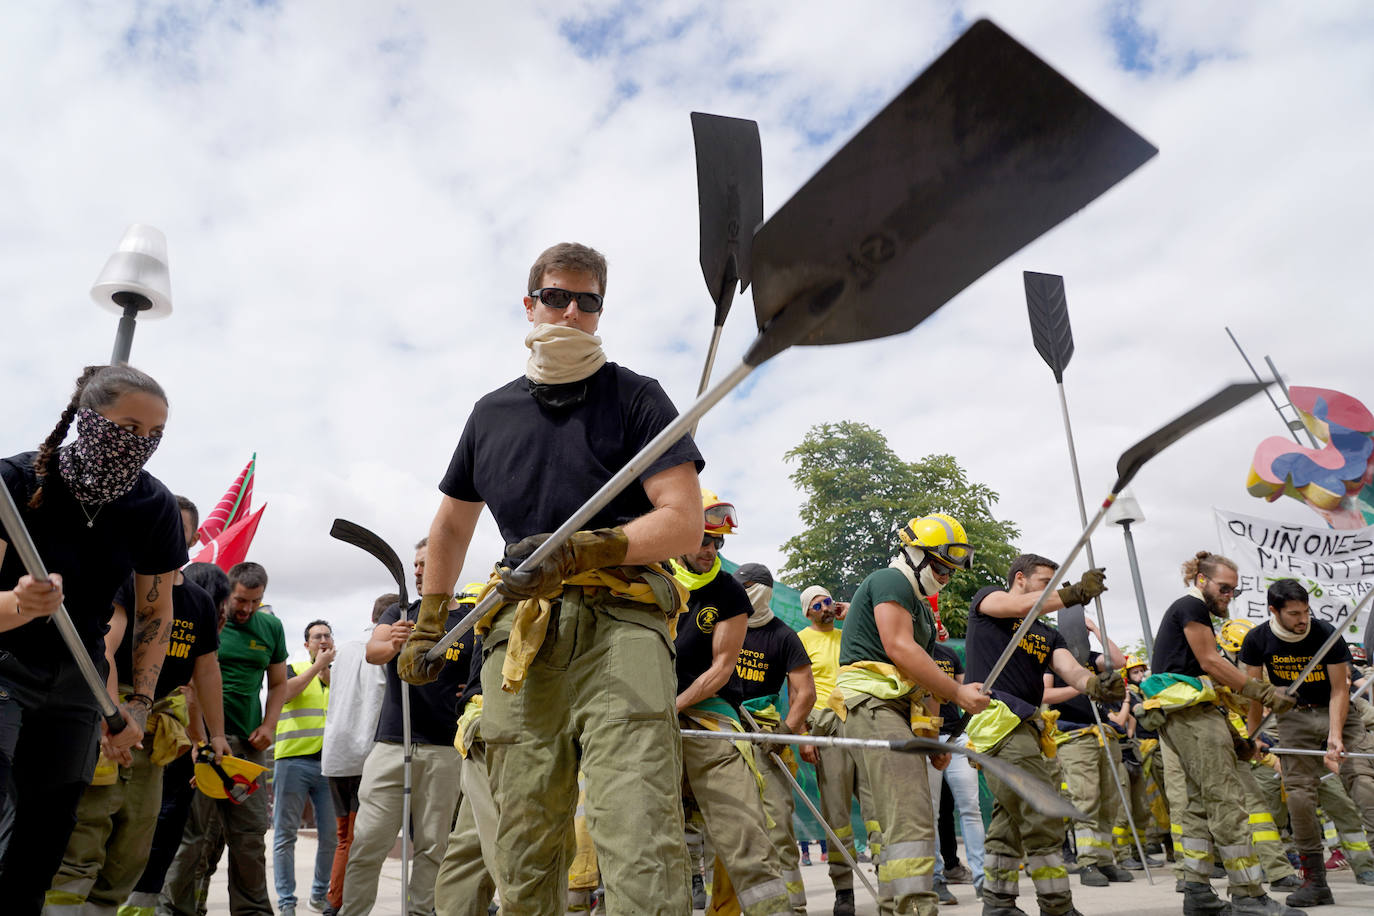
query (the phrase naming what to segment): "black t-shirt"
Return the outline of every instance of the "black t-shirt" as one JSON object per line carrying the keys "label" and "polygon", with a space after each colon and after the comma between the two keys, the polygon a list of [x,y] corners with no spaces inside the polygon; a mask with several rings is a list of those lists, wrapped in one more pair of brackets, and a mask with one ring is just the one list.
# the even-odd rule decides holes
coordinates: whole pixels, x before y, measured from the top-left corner
{"label": "black t-shirt", "polygon": [[[104,671],[103,637],[110,617],[114,594],[132,572],[148,575],[163,574],[181,567],[188,561],[180,512],[171,491],[145,471],[141,471],[131,491],[93,512],[93,523],[57,474],[45,482],[43,503],[37,510],[26,507],[37,481],[33,465],[37,452],[28,452],[0,461],[0,476],[12,495],[47,570],[63,576],[64,605],[98,669]],[[69,663],[69,656],[55,625],[34,621],[0,634],[0,648],[18,657],[29,670],[41,675],[53,673]],[[11,545],[0,563],[0,590],[12,589],[25,571],[17,550]],[[11,537],[0,523],[0,539],[10,544]]]}
{"label": "black t-shirt", "polygon": [[[568,520],[591,496],[678,415],[675,408],[656,381],[609,362],[587,379],[587,398],[576,406],[549,410],[534,399],[523,376],[484,396],[475,404],[439,488],[445,494],[459,500],[486,503],[508,545],[536,533],[551,532]],[[582,528],[591,529],[621,525],[650,511],[653,507],[641,484],[645,478],[690,461],[700,471],[705,464],[691,438],[684,435]]]}
{"label": "black t-shirt", "polygon": [[[1080,693],[1063,702],[1052,704],[1050,708],[1060,711],[1058,726],[1065,731],[1094,725],[1092,702],[1085,694]],[[1101,670],[1102,654],[1093,650],[1089,655],[1089,664],[1084,667],[1095,673]],[[1069,686],[1056,672],[1050,672],[1053,678],[1052,687],[1060,688]],[[1106,722],[1105,715],[1102,721]]]}
{"label": "black t-shirt", "polygon": [[[157,698],[165,697],[174,690],[190,682],[197,659],[218,649],[218,618],[217,609],[209,592],[187,579],[173,587],[172,596],[174,616],[172,633],[155,691]],[[133,594],[134,582],[132,575],[115,595],[114,603],[125,609],[127,620],[123,640],[115,656],[119,683],[132,685],[133,645],[136,614],[136,602]]]}
{"label": "black t-shirt", "polygon": [[1201,623],[1214,633],[1213,618],[1203,600],[1193,595],[1185,595],[1171,604],[1163,616],[1155,640],[1155,650],[1151,662],[1152,672],[1177,674],[1198,678],[1202,677],[1205,673],[1187,641],[1184,629],[1189,622]]}
{"label": "black t-shirt", "polygon": [[[1240,664],[1262,666],[1267,669],[1271,683],[1282,689],[1293,683],[1333,631],[1330,623],[1313,618],[1307,632],[1299,642],[1291,643],[1279,639],[1267,621],[1252,628],[1244,637],[1239,654]],[[1349,664],[1352,660],[1347,643],[1340,637],[1298,688],[1294,697],[1300,705],[1327,706],[1330,701],[1330,685],[1326,665],[1335,664]]]}
{"label": "black t-shirt", "polygon": [[473,642],[467,682],[458,698],[457,707],[460,717],[469,700],[482,693],[481,672],[483,661],[482,639],[474,631],[472,638]]}
{"label": "black t-shirt", "polygon": [[[1060,633],[1037,619],[1023,637],[995,682],[990,695],[1002,700],[1023,717],[1030,714],[1026,707],[1039,708],[1044,693],[1043,674],[1049,669],[1054,650],[1068,647]],[[978,610],[987,596],[1006,589],[988,585],[977,592],[970,603],[965,645],[966,659],[966,680],[972,684],[984,681],[1023,619],[991,617]]]}
{"label": "black t-shirt", "polygon": [[810,667],[811,661],[795,631],[779,618],[775,617],[762,627],[748,628],[743,647],[727,687],[745,700],[779,694],[789,672],[803,666]]}
{"label": "black t-shirt", "polygon": [[[930,653],[932,659],[946,675],[953,679],[964,673],[965,669],[957,654],[951,649],[937,642],[932,647]],[[952,735],[959,727],[961,711],[953,701],[944,701],[939,708],[939,715],[944,719],[940,731],[941,735]]]}
{"label": "black t-shirt", "polygon": [[[712,641],[714,630],[718,622],[751,613],[751,604],[745,588],[729,575],[720,571],[709,583],[689,592],[688,608],[678,616],[675,641],[676,656],[675,663],[679,694],[685,691],[696,679],[710,668],[712,660]],[[738,707],[742,697],[732,678],[718,691],[717,696]]]}
{"label": "black t-shirt", "polygon": [[[433,683],[410,687],[411,739],[415,744],[451,746],[456,732],[457,720],[461,712],[459,701],[469,682],[474,634],[470,632],[449,646],[444,657],[447,662]],[[386,693],[376,732],[376,740],[398,743],[404,740],[401,693],[402,686],[394,658],[386,664]],[[400,618],[400,605],[394,603],[379,617],[378,624],[395,624]],[[470,608],[461,604],[457,609],[450,611],[446,623],[446,630],[457,624]],[[408,609],[408,618],[414,620],[419,604],[416,600]]]}

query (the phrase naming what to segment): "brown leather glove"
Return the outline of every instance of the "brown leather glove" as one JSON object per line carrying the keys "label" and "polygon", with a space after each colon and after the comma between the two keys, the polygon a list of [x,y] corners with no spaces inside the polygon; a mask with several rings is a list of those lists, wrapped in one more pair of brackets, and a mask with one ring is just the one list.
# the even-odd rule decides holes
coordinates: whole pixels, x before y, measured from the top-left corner
{"label": "brown leather glove", "polygon": [[1280,691],[1271,684],[1255,678],[1249,678],[1239,692],[1244,696],[1257,701],[1269,708],[1276,714],[1281,714],[1292,710],[1296,705],[1296,700],[1284,691]]}
{"label": "brown leather glove", "polygon": [[1112,669],[1089,678],[1085,686],[1085,693],[1091,699],[1098,702],[1113,704],[1120,704],[1124,699],[1126,690],[1124,681],[1119,671]]}
{"label": "brown leather glove", "polygon": [[581,573],[597,569],[623,565],[628,549],[628,540],[622,527],[577,532],[534,569],[523,571],[516,568],[549,538],[549,534],[533,535],[507,547],[505,557],[499,569],[501,580],[498,590],[505,596],[516,600],[537,597],[556,597],[561,591],[563,582]]}
{"label": "brown leather glove", "polygon": [[1066,585],[1058,589],[1057,593],[1065,607],[1077,605],[1086,605],[1095,598],[1107,590],[1104,583],[1105,577],[1105,568],[1092,568],[1085,573],[1078,583]]}
{"label": "brown leather glove", "polygon": [[422,685],[435,681],[446,662],[442,657],[432,662],[426,662],[425,655],[447,632],[448,607],[452,597],[446,594],[429,594],[422,596],[419,613],[415,626],[397,657],[397,673],[402,680],[413,685]]}

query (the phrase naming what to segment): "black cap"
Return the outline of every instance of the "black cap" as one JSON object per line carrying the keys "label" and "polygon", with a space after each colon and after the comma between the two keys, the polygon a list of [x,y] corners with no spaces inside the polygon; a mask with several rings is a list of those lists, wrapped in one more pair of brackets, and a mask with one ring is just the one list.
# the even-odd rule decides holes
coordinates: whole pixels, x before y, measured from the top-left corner
{"label": "black cap", "polygon": [[771,588],[774,584],[773,576],[767,567],[758,563],[748,563],[740,566],[733,574],[733,578],[742,585],[761,584]]}

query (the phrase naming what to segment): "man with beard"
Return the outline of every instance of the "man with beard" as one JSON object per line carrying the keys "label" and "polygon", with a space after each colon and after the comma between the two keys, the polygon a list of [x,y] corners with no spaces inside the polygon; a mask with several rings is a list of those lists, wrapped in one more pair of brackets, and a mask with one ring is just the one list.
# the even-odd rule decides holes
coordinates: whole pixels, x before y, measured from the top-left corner
{"label": "man with beard", "polygon": [[[1124,696],[1124,683],[1113,669],[1095,676],[1077,662],[1058,631],[1037,618],[1021,637],[990,693],[992,704],[968,723],[969,748],[998,757],[1042,781],[1054,784],[1058,778],[1045,758],[1054,748],[1039,712],[1046,670],[1053,670],[1067,684],[1093,701],[1119,703]],[[1021,864],[1033,882],[1041,916],[1077,916],[1061,850],[1065,835],[1065,820],[1040,814],[1006,782],[985,773],[995,803],[985,841],[984,916],[1016,916],[1022,912],[1016,905]],[[1041,598],[1059,564],[1035,553],[1013,558],[1004,590],[991,585],[977,591],[970,603],[966,644],[967,678],[981,681],[988,676],[1025,617]],[[1105,590],[1103,570],[1092,569],[1078,583],[1065,585],[1046,597],[1041,609],[1048,613],[1088,602]]]}
{"label": "man with beard", "polygon": [[[259,613],[269,577],[261,565],[250,561],[237,564],[228,572],[231,585],[228,620],[220,635],[219,659],[223,683],[224,721],[232,755],[266,767],[266,750],[272,743],[286,694],[288,652],[282,622],[272,614]],[[191,817],[160,897],[158,912],[192,916],[197,910],[197,880],[200,861],[214,845],[220,821],[229,853],[229,894],[232,913],[273,916],[266,880],[264,836],[269,827],[266,792],[260,786],[241,804],[196,793]],[[267,682],[266,709],[258,701],[265,675]]]}
{"label": "man with beard", "polygon": [[[935,514],[913,519],[900,529],[898,551],[889,566],[869,574],[855,591],[842,633],[839,674],[829,702],[842,721],[841,732],[847,738],[906,741],[913,734],[934,739],[939,731],[938,701],[951,699],[961,708],[976,714],[990,703],[977,684],[960,684],[943,672],[929,654],[935,642],[936,624],[929,600],[948,583],[955,570],[971,568],[973,552],[961,523],[949,515]],[[933,883],[935,859],[935,815],[929,788],[928,764],[940,770],[949,765],[950,755],[899,754],[884,750],[865,750],[862,756],[885,839],[877,868],[882,911],[934,916],[939,906]]]}
{"label": "man with beard", "polygon": [[[740,692],[743,708],[747,709],[760,730],[784,734],[806,734],[806,720],[816,699],[810,660],[796,632],[772,612],[773,575],[765,566],[755,563],[742,564],[732,577],[745,587],[751,606],[745,638],[729,685]],[[799,849],[793,828],[793,788],[773,757],[775,752],[793,772],[796,768],[793,746],[781,745],[776,748],[760,748],[759,764],[764,776],[763,806],[768,820],[774,825],[768,829],[777,865],[783,876],[794,913],[806,913],[806,894],[800,867]],[[777,706],[784,683],[787,688],[788,704],[784,714]]]}
{"label": "man with beard", "polygon": [[[678,692],[676,706],[683,728],[736,731],[742,727],[737,709],[744,697],[731,681],[747,632],[751,603],[745,588],[729,575],[721,575],[720,551],[726,534],[733,533],[738,523],[734,505],[721,501],[713,491],[702,489],[705,529],[698,552],[670,561],[677,581],[689,590],[687,610],[678,618],[675,639]],[[753,748],[737,748],[734,742],[691,738],[682,742],[684,779],[701,813],[707,837],[719,860],[714,879],[713,897],[720,902],[721,865],[728,874],[744,916],[773,916],[792,912],[788,892],[773,854],[760,793],[759,770]]]}
{"label": "man with beard", "polygon": [[[1374,752],[1374,742],[1358,718],[1349,715],[1349,686],[1350,653],[1344,639],[1338,639],[1294,692],[1297,706],[1277,715],[1280,741],[1286,747],[1326,750],[1325,757],[1291,756],[1283,760],[1284,783],[1288,793],[1290,820],[1302,863],[1303,885],[1285,899],[1288,906],[1305,907],[1335,903],[1326,879],[1321,830],[1316,817],[1318,783],[1324,766],[1337,774],[1359,808],[1366,831],[1374,831],[1374,761],[1344,756],[1347,751]],[[1266,669],[1271,683],[1287,689],[1334,631],[1331,623],[1311,619],[1308,591],[1295,579],[1281,579],[1270,585],[1266,596],[1271,619],[1252,628],[1241,643],[1240,658],[1250,678],[1261,678]],[[1258,702],[1252,700],[1249,712],[1250,728],[1256,727],[1263,714]],[[1366,884],[1370,876],[1366,873],[1356,877]]]}
{"label": "man with beard", "polygon": [[[875,858],[880,852],[881,836],[859,751],[847,748],[803,746],[802,759],[815,765],[820,812],[857,862],[851,816],[853,797],[858,796],[867,834],[866,840],[869,851]],[[837,680],[842,633],[834,623],[844,619],[848,606],[847,602],[835,602],[827,588],[812,584],[801,593],[801,605],[811,625],[798,634],[811,662],[817,700],[807,720],[810,733],[826,736],[837,735],[840,719],[827,703]],[[831,850],[828,860],[828,870],[835,892],[834,916],[855,916],[853,872],[844,856],[837,850]]]}
{"label": "man with beard", "polygon": [[[1245,790],[1235,771],[1238,744],[1218,697],[1217,688],[1231,689],[1280,713],[1293,709],[1294,700],[1258,679],[1248,678],[1218,652],[1212,617],[1224,618],[1239,581],[1236,564],[1227,558],[1201,550],[1181,567],[1189,591],[1166,610],[1155,639],[1154,674],[1141,685],[1147,699],[1142,705],[1147,727],[1159,726],[1166,768],[1182,774],[1182,791],[1170,791],[1171,816],[1180,829],[1174,844],[1184,872],[1184,913],[1189,916],[1224,913],[1228,905],[1213,892],[1210,884],[1213,840],[1227,874],[1231,893],[1230,912],[1238,916],[1300,916],[1299,912],[1266,896],[1262,884],[1264,873],[1251,845]],[[1247,756],[1255,751],[1252,743],[1239,739]],[[1167,789],[1181,785],[1173,779]]]}

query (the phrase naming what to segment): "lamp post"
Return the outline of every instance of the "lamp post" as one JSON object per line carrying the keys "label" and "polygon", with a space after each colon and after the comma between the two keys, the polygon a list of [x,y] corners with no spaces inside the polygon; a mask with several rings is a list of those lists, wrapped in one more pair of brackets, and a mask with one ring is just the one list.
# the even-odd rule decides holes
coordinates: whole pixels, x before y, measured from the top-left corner
{"label": "lamp post", "polygon": [[159,319],[170,315],[172,308],[166,237],[159,229],[145,224],[133,224],[127,228],[115,252],[110,256],[91,289],[91,297],[100,306],[121,315],[110,364],[127,364],[136,322],[140,313],[145,313],[148,318]]}
{"label": "lamp post", "polygon": [[1143,523],[1145,518],[1138,503],[1126,489],[1120,495],[1108,510],[1105,516],[1106,521],[1122,527],[1139,613],[1147,656],[1153,658],[1153,632],[1149,616],[1130,525],[1135,522]]}

